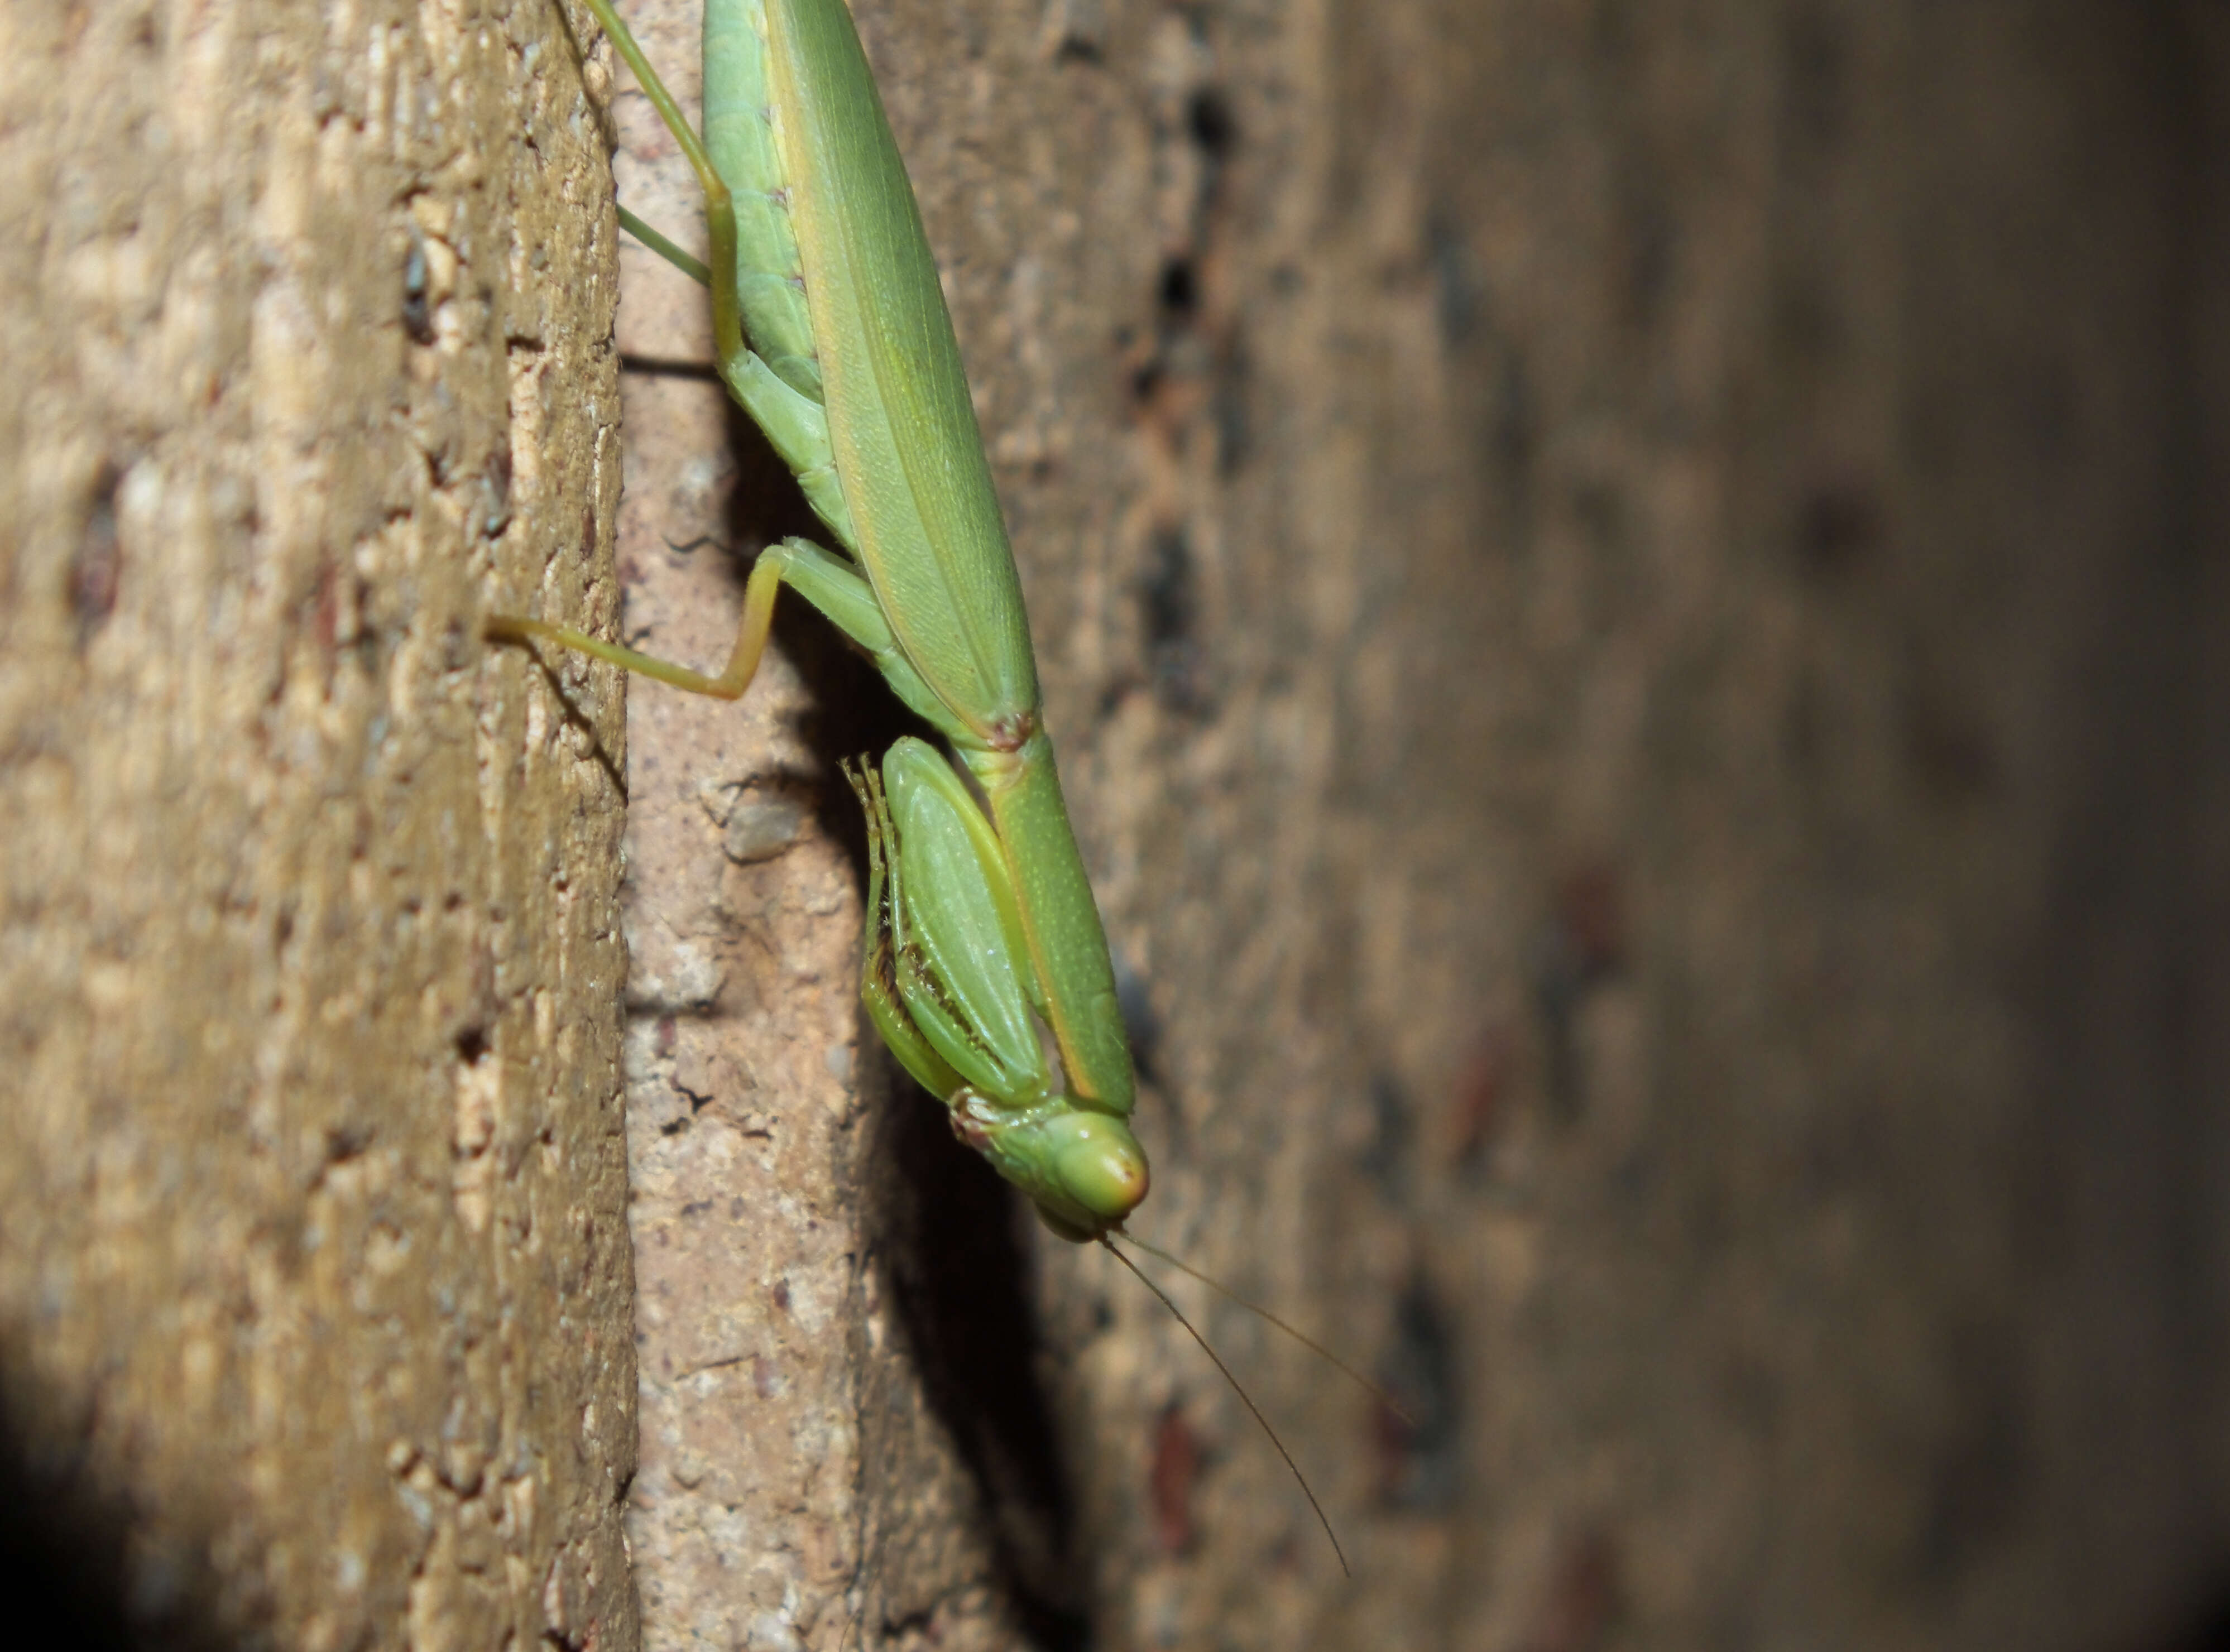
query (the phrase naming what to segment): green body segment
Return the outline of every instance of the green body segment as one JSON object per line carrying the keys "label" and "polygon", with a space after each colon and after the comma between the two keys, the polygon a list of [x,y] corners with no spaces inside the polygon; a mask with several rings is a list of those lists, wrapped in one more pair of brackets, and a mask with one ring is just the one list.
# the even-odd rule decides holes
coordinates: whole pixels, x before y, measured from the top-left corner
{"label": "green body segment", "polygon": [[951,715],[955,743],[987,749],[1014,745],[1036,726],[1039,691],[1022,593],[957,344],[919,213],[851,18],[840,0],[767,0],[771,102],[828,409],[830,436],[863,567],[910,661]]}
{"label": "green body segment", "polygon": [[1010,874],[1033,964],[1044,981],[1060,983],[1046,1009],[1078,1102],[1116,1115],[1127,1115],[1135,1103],[1133,1070],[1102,921],[1065,808],[1050,741],[1040,732],[1014,755],[996,754],[993,761],[965,761],[983,787],[1002,844],[1008,845]]}
{"label": "green body segment", "polygon": [[704,145],[714,167],[732,193],[737,232],[736,286],[744,327],[756,354],[784,382],[816,402],[823,400],[822,381],[796,237],[785,204],[783,167],[769,118],[767,23],[764,0],[706,4],[702,22]]}

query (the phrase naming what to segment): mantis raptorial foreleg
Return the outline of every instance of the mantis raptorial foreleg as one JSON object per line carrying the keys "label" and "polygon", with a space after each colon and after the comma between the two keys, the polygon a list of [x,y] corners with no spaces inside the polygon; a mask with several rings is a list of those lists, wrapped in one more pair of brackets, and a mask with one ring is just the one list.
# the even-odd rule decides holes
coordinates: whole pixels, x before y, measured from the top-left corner
{"label": "mantis raptorial foreleg", "polygon": [[1145,1194],[1146,1167],[1125,1125],[1110,1116],[1074,1107],[1055,1082],[1036,1028],[1047,1006],[1029,961],[1017,892],[996,832],[948,762],[925,742],[908,736],[895,742],[880,768],[847,770],[867,815],[870,847],[870,940],[863,968],[862,998],[884,1038],[918,1081],[946,1101],[956,1133],[1033,1198],[1047,1225],[1065,1237],[1086,1239],[1105,1228],[1094,1213],[1117,1204],[1134,1206]]}

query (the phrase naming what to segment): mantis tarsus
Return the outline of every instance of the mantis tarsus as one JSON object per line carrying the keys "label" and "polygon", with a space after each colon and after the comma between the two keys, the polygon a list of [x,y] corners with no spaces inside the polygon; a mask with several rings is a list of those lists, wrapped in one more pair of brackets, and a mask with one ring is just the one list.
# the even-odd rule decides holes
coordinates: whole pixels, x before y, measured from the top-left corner
{"label": "mantis tarsus", "polygon": [[[585,0],[693,167],[706,196],[710,262],[701,266],[626,212],[622,224],[710,287],[719,373],[785,460],[842,555],[796,537],[766,549],[750,574],[739,634],[725,669],[711,676],[535,619],[495,618],[492,636],[552,641],[697,692],[740,697],[756,673],[779,588],[787,583],[872,658],[899,698],[947,740],[975,789],[925,742],[901,738],[880,767],[847,770],[867,813],[871,873],[861,996],[883,1038],[909,1072],[949,1108],[955,1132],[1029,1197],[1044,1224],[1066,1239],[1106,1242],[1147,1194],[1148,1163],[1128,1124],[1136,1088],[1105,934],[1067,816],[1047,732],[1019,581],[934,261],[881,102],[843,0],[707,0],[704,28],[704,138],[700,142],[608,0]],[[1038,1024],[1050,1028],[1061,1061],[1057,1078],[1039,1039]]]}

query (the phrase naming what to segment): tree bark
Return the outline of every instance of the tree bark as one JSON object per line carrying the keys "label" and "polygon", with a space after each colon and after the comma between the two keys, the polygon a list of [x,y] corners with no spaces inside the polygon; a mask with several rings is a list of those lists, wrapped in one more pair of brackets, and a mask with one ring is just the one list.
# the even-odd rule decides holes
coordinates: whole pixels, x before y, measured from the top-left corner
{"label": "tree bark", "polygon": [[21,0],[1,10],[1,334],[16,389],[0,401],[0,821],[9,903],[0,946],[9,1097],[0,1114],[0,1456],[20,1599],[74,1598],[84,1632],[156,1644],[630,1647],[638,1636],[620,1508],[636,1443],[618,1049],[619,698],[595,683],[558,695],[531,659],[480,641],[491,607],[577,598],[616,501],[614,226],[602,125],[549,5],[358,0],[53,6]]}

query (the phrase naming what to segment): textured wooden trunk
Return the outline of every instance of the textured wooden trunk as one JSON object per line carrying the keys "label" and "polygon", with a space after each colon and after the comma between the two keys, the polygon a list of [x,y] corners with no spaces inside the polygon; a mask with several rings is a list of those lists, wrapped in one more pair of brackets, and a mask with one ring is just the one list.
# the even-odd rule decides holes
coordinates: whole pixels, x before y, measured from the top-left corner
{"label": "textured wooden trunk", "polygon": [[[485,648],[477,616],[522,606],[697,661],[725,655],[749,555],[811,521],[780,466],[711,380],[702,296],[631,243],[619,248],[616,392],[606,131],[622,197],[689,240],[698,204],[673,145],[601,43],[585,68],[548,6],[6,6],[5,468],[5,1015],[16,1074],[0,1128],[0,1356],[16,1473],[75,1512],[78,1554],[152,1626],[303,1643],[630,1643],[614,1498],[634,1467],[626,1532],[653,1647],[2131,1648],[2174,1628],[2230,1554],[2230,666],[2229,31],[2207,5],[1541,0],[858,0],[858,15],[938,249],[1022,567],[1066,787],[1142,1022],[1154,1194],[1133,1225],[1373,1370],[1411,1410],[1403,1424],[1235,1308],[1173,1282],[1307,1469],[1356,1565],[1346,1581],[1280,1463],[1199,1352],[1109,1259],[1041,1235],[883,1057],[854,1007],[862,833],[835,765],[904,727],[882,685],[801,607],[740,707],[633,686],[599,666]],[[645,46],[694,100],[697,0],[634,0]],[[636,1302],[631,1360],[614,1091],[624,1070]],[[625,1016],[611,893],[626,802]]]}

